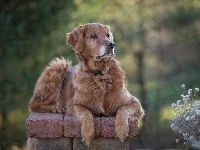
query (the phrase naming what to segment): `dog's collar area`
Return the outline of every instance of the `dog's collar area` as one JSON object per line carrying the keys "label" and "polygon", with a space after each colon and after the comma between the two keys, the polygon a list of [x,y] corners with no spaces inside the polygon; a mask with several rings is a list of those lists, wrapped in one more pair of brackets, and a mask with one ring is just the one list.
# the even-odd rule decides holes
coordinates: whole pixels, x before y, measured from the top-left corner
{"label": "dog's collar area", "polygon": [[94,72],[94,76],[101,75],[99,76],[103,76],[104,75],[102,71],[103,70],[98,70]]}

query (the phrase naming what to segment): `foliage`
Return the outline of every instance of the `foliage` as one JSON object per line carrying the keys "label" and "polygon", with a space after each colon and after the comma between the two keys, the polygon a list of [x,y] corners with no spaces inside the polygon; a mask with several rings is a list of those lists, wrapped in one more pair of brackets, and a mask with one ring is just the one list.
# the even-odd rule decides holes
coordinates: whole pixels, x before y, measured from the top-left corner
{"label": "foliage", "polygon": [[0,27],[0,68],[1,72],[0,79],[0,89],[1,87],[0,97],[0,149],[9,149],[12,145],[23,146],[25,143],[26,139],[24,127],[25,121],[28,115],[28,110],[27,105],[33,91],[34,86],[39,75],[49,61],[56,56],[58,57],[63,55],[65,50],[68,49],[66,52],[70,58],[74,59],[73,51],[66,46],[65,37],[66,34],[62,24],[68,24],[71,19],[61,19],[66,17],[70,18],[69,16],[76,8],[72,1],[67,0],[65,1],[50,1],[46,2],[42,1],[20,1],[13,0],[9,1],[5,1],[1,2]]}
{"label": "foliage", "polygon": [[[196,100],[196,93],[200,90],[197,88],[193,89],[195,90],[189,89],[187,95],[181,94],[182,100],[178,100],[177,102],[172,104],[172,106],[176,113],[175,116],[172,117],[170,124],[173,131],[178,134],[186,141],[184,144],[188,144],[188,142],[199,141],[200,141],[200,129],[199,131],[200,123],[200,101]],[[185,90],[185,87],[184,83],[181,87]],[[175,140],[178,142],[179,140],[180,139]]]}

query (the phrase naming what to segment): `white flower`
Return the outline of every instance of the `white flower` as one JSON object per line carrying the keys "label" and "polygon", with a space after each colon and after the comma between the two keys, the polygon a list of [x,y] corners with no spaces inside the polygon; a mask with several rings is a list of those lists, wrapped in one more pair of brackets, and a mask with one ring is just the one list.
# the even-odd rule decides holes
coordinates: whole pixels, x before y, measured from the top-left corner
{"label": "white flower", "polygon": [[190,95],[187,95],[184,97],[190,99]]}
{"label": "white flower", "polygon": [[186,116],[188,117],[184,120],[189,121],[191,119],[190,116]]}
{"label": "white flower", "polygon": [[[199,92],[199,88],[195,88],[193,89],[189,89],[187,93],[181,95],[181,99],[179,100],[176,101],[178,102],[171,104],[171,105],[175,111],[175,115],[171,118],[170,126],[175,133],[181,134],[186,143],[183,144],[189,143],[187,142],[191,141],[195,140],[199,138],[200,129],[198,127],[196,131],[196,127],[199,125],[200,107],[200,101],[196,100],[195,101],[195,97],[193,99],[193,93],[196,97],[196,92]],[[185,91],[185,86],[184,84],[180,87],[183,88]],[[178,143],[180,139],[176,139],[176,143]]]}
{"label": "white flower", "polygon": [[195,101],[194,104],[196,106],[200,106],[200,102],[199,101]]}
{"label": "white flower", "polygon": [[198,92],[199,90],[199,88],[195,88],[195,92]]}
{"label": "white flower", "polygon": [[188,92],[189,95],[193,94],[192,93],[192,89],[189,89]]}
{"label": "white flower", "polygon": [[175,127],[175,125],[173,124],[171,124],[171,128],[174,129]]}
{"label": "white flower", "polygon": [[200,110],[196,110],[196,114],[199,115],[200,115]]}
{"label": "white flower", "polygon": [[173,103],[173,104],[170,105],[173,107],[175,107],[177,105]]}
{"label": "white flower", "polygon": [[181,88],[185,89],[185,84],[184,84],[180,86],[182,87]]}
{"label": "white flower", "polygon": [[179,139],[176,139],[176,143],[180,142],[179,141]]}
{"label": "white flower", "polygon": [[195,140],[195,137],[194,136],[190,136],[189,139],[190,141]]}
{"label": "white flower", "polygon": [[184,114],[184,118],[187,118],[187,114]]}
{"label": "white flower", "polygon": [[179,99],[177,102],[178,107],[180,105],[181,101]]}
{"label": "white flower", "polygon": [[194,121],[194,124],[197,124],[198,122],[199,121]]}
{"label": "white flower", "polygon": [[182,93],[181,97],[184,99],[185,97]]}
{"label": "white flower", "polygon": [[194,120],[195,119],[195,115],[194,114],[191,118],[191,120]]}

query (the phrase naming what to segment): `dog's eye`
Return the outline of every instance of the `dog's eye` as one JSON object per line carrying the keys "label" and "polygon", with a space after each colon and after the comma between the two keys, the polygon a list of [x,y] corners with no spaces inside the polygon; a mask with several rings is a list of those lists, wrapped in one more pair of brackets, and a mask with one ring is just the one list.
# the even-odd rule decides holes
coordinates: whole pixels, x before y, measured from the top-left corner
{"label": "dog's eye", "polygon": [[110,38],[110,34],[106,34],[106,37]]}
{"label": "dog's eye", "polygon": [[95,34],[94,34],[89,37],[92,39],[97,39],[99,37]]}

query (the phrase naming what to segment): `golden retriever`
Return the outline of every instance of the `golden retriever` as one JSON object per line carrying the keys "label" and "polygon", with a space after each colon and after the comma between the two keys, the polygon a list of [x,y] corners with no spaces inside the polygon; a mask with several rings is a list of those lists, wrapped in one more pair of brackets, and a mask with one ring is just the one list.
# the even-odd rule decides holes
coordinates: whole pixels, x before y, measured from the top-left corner
{"label": "golden retriever", "polygon": [[126,77],[119,62],[115,58],[115,44],[113,41],[113,37],[109,26],[97,23],[89,23],[75,28],[72,32],[67,34],[66,41],[72,46],[79,61],[79,64],[74,67],[71,67],[71,63],[63,58],[59,59],[57,58],[48,65],[38,80],[35,87],[34,94],[29,103],[29,108],[31,112],[47,112],[60,113],[64,112],[68,115],[72,115],[79,118],[81,122],[81,131],[82,139],[88,147],[94,136],[94,124],[93,120],[94,116],[116,116],[115,127],[116,133],[120,141],[125,141],[129,131],[128,119],[131,117],[136,117],[140,118],[145,114],[138,99],[130,94],[127,90],[126,85]]}

